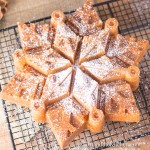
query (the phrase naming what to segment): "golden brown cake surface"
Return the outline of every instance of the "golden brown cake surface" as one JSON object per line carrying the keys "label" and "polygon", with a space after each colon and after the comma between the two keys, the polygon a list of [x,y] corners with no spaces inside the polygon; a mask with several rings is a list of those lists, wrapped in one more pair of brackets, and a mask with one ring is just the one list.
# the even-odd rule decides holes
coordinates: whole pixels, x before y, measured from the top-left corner
{"label": "golden brown cake surface", "polygon": [[70,61],[66,59],[56,52],[55,50],[51,49],[46,50],[38,49],[32,49],[34,50],[27,51],[25,54],[26,63],[34,68],[40,72],[45,75],[47,75],[58,72],[64,69],[66,69],[71,65]]}
{"label": "golden brown cake surface", "polygon": [[86,125],[87,118],[88,112],[78,103],[72,98],[70,97],[64,99],[59,102],[53,104],[49,106],[48,110],[46,114],[46,117],[49,124],[60,146],[63,150],[80,132],[81,132],[85,129]]}
{"label": "golden brown cake surface", "polygon": [[54,43],[54,47],[59,53],[63,55],[67,58],[73,63],[75,58],[78,46],[80,39],[80,37],[78,36],[72,31],[71,30],[65,23],[62,23],[57,26],[56,31]]}
{"label": "golden brown cake surface", "polygon": [[113,82],[106,84],[104,84],[100,85],[100,108],[104,111],[106,119],[106,120],[113,121],[117,121],[134,122],[138,122],[140,119],[140,113],[136,104],[135,99],[133,95],[132,90],[129,84],[123,81],[116,81],[118,82]]}
{"label": "golden brown cake surface", "polygon": [[134,90],[138,87],[133,85],[139,85],[139,74],[140,72],[138,68],[139,67],[133,66],[126,67],[128,66],[119,60],[115,59],[111,59],[106,56],[103,56],[99,58],[88,62],[85,62],[81,64],[81,69],[86,71],[89,75],[93,77],[93,78],[101,83],[105,83],[120,80],[122,79],[129,82],[133,88]]}
{"label": "golden brown cake surface", "polygon": [[42,89],[44,85],[45,79],[43,76],[36,76],[35,74],[29,73],[21,73],[19,72],[15,74],[14,77],[12,77],[10,81],[4,88],[1,93],[1,97],[5,100],[10,101],[12,103],[19,104],[21,106],[29,107],[30,103],[30,100],[35,98],[39,98],[41,95]]}
{"label": "golden brown cake surface", "polygon": [[72,67],[71,67],[66,70],[53,74],[52,74],[47,77],[45,85],[43,90],[42,97],[41,96],[42,101],[44,101],[46,105],[53,103],[62,99],[68,96],[69,96],[70,92],[71,79],[72,75]]}
{"label": "golden brown cake surface", "polygon": [[66,69],[71,66],[71,65],[70,61],[66,59],[56,52],[55,50],[51,49],[43,50],[40,48],[36,49],[34,49],[26,51],[20,50],[16,50],[13,55],[14,61],[15,66],[17,70],[21,70],[22,72],[22,68],[24,65],[28,65],[32,67],[39,72],[46,76],[50,74],[58,72],[62,70]]}
{"label": "golden brown cake surface", "polygon": [[89,36],[84,36],[83,41],[82,39],[82,44],[81,48],[80,55],[79,63],[93,59],[99,58],[101,56],[105,54],[105,50],[108,42],[109,36],[109,31],[107,30],[102,30],[97,33]]}
{"label": "golden brown cake surface", "polygon": [[88,111],[92,111],[95,108],[97,108],[98,92],[98,83],[86,74],[83,72],[78,68],[76,71],[75,81],[74,84],[73,91],[73,95],[78,102],[85,107]]}
{"label": "golden brown cake surface", "polygon": [[141,60],[145,54],[148,48],[149,41],[140,39],[138,40],[133,38],[127,37],[121,36],[123,35],[118,34],[115,38],[113,37],[110,41],[108,47],[108,49],[107,56],[111,58],[113,57],[117,57],[123,61],[124,62],[130,65],[138,65]]}
{"label": "golden brown cake surface", "polygon": [[94,9],[91,2],[89,1],[91,0],[87,0],[85,4],[83,5],[84,6],[78,9],[73,13],[67,16],[67,23],[73,31],[77,34],[81,36],[85,36],[90,35],[97,32],[97,31],[101,30],[102,26],[102,22],[97,13]]}
{"label": "golden brown cake surface", "polygon": [[21,43],[24,50],[29,50],[34,48],[38,48],[39,47],[45,49],[51,48],[52,44],[53,36],[53,30],[50,26],[49,24],[39,25],[34,24],[32,23],[28,25],[27,25],[24,23],[23,22],[19,22],[18,25],[19,32],[20,36]]}

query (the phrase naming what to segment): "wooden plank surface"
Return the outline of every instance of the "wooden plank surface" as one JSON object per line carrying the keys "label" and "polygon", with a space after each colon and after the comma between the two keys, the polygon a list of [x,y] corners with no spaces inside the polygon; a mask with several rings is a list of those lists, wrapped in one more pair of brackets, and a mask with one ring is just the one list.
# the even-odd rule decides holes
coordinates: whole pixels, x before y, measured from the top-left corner
{"label": "wooden plank surface", "polygon": [[12,0],[8,0],[8,11],[3,19],[3,23],[1,23],[1,28],[2,28],[14,25],[19,21],[24,21],[24,22],[41,18],[48,16],[53,12],[51,11],[57,10],[55,9],[60,9],[64,11],[68,11],[76,8],[82,5],[85,1],[85,0],[48,0]]}
{"label": "wooden plank surface", "polygon": [[[10,26],[15,25],[17,21],[28,21],[38,19],[47,16],[49,16],[53,10],[58,9],[62,9],[60,10],[66,11],[74,9],[82,5],[85,1],[86,0],[72,0],[74,1],[68,0],[33,0],[8,0],[9,4],[8,7],[8,11],[4,19],[3,18],[3,23],[0,24],[0,28],[2,28]],[[12,148],[10,137],[7,125],[5,116],[1,103],[0,104],[0,128],[1,126],[0,135],[0,150],[11,150]],[[118,149],[116,150],[123,149],[135,149],[146,150],[150,149],[150,136],[147,136],[131,142],[127,142],[124,146],[117,148],[108,148],[111,149]],[[95,2],[99,2],[103,0],[95,0]]]}
{"label": "wooden plank surface", "polygon": [[[48,16],[55,10],[57,9],[61,9],[63,11],[67,11],[75,9],[82,5],[86,0],[8,0],[8,10],[0,24],[0,28],[3,28],[8,27],[14,25],[19,21],[23,21],[25,22],[41,18]],[[93,0],[94,3],[106,1],[107,0]]]}
{"label": "wooden plank surface", "polygon": [[8,129],[7,122],[6,124],[6,119],[4,111],[2,107],[2,104],[0,100],[0,150],[11,150],[12,148],[12,144],[10,139],[10,135]]}

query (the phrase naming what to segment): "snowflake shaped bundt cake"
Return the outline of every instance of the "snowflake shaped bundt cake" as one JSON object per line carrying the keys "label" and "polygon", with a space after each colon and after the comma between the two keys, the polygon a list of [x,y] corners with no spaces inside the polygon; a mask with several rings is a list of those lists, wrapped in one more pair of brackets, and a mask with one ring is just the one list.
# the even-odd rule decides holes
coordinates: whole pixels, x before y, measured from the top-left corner
{"label": "snowflake shaped bundt cake", "polygon": [[13,54],[15,68],[16,72],[7,85],[3,89],[1,93],[1,98],[16,104],[30,108],[32,115],[34,121],[40,122],[48,122],[61,148],[65,148],[77,135],[85,129],[88,129],[92,132],[101,132],[104,125],[105,121],[114,121],[137,122],[140,120],[140,114],[132,91],[137,89],[139,85],[139,76],[140,72],[138,65],[148,49],[148,41],[146,40],[127,37],[118,34],[118,21],[114,18],[109,18],[105,23],[104,28],[102,22],[98,15],[92,6],[89,0],[83,6],[67,16],[66,16],[60,11],[54,11],[51,16],[51,20],[50,24],[39,25],[37,24],[25,24],[22,22],[18,23],[19,34],[22,46],[22,50],[16,50]]}

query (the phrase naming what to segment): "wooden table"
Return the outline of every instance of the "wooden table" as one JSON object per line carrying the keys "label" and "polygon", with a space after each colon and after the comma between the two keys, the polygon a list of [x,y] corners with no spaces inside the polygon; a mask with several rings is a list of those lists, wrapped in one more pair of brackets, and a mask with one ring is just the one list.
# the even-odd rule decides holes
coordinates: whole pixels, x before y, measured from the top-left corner
{"label": "wooden table", "polygon": [[[60,9],[61,9],[64,11],[75,9],[83,4],[85,0],[73,0],[75,1],[68,0],[38,0],[8,0],[9,4],[8,7],[8,11],[3,20],[3,23],[0,24],[0,28],[4,28],[10,26],[15,25],[17,21],[28,21],[33,20],[47,16],[49,16],[53,10]],[[1,103],[0,104],[0,128],[1,126],[0,135],[0,150],[11,150],[12,148],[10,137],[7,125],[5,116]],[[146,137],[140,138],[140,139],[129,142],[126,143],[125,147],[109,148],[107,149],[113,149],[117,150],[122,149],[136,149],[149,150],[150,148],[150,136],[148,136]],[[103,0],[95,0],[95,2],[98,2]],[[136,146],[139,145],[139,147]]]}

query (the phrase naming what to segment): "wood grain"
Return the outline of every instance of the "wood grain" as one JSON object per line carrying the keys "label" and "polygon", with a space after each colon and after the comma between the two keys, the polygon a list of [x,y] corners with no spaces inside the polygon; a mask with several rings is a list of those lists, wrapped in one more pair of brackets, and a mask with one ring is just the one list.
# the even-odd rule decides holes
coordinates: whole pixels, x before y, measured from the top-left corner
{"label": "wood grain", "polygon": [[12,148],[12,144],[10,139],[10,135],[8,129],[7,122],[6,124],[6,119],[5,115],[4,110],[2,107],[2,103],[0,103],[0,150],[11,150]]}

